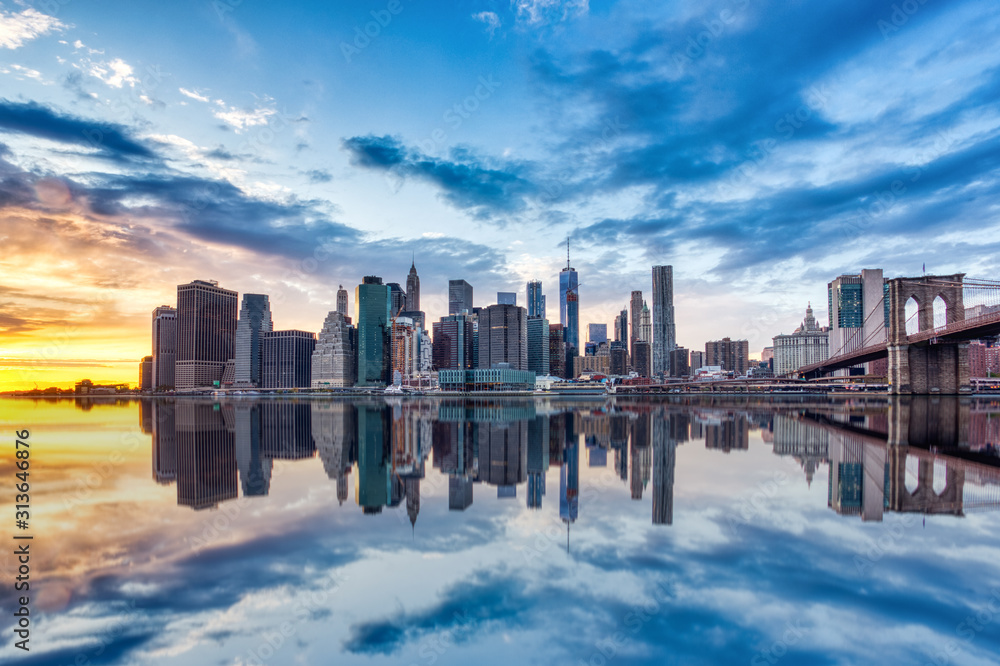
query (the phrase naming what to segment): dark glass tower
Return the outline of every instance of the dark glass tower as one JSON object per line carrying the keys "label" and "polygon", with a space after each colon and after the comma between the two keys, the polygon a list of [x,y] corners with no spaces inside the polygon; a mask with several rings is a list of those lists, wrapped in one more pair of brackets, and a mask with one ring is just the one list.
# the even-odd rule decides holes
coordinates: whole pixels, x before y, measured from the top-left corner
{"label": "dark glass tower", "polygon": [[244,294],[237,324],[235,346],[234,385],[245,387],[256,387],[261,385],[261,334],[272,330],[273,326],[268,296],[261,294]]}
{"label": "dark glass tower", "polygon": [[178,389],[212,386],[214,382],[221,382],[225,362],[233,358],[235,333],[237,321],[238,297],[237,292],[220,288],[215,281],[196,280],[188,284],[178,286],[177,333],[175,384]]}
{"label": "dark glass tower", "polygon": [[527,283],[527,308],[529,317],[534,317],[545,318],[546,314],[544,297],[542,293],[542,282],[538,280],[532,280]]}
{"label": "dark glass tower", "polygon": [[570,348],[567,352],[568,356],[576,356],[580,347],[579,340],[578,274],[571,266],[569,260],[569,246],[567,240],[567,265],[560,273],[560,321],[563,327],[564,340]]}
{"label": "dark glass tower", "polygon": [[652,310],[653,364],[652,371],[654,375],[664,374],[670,375],[669,358],[669,352],[676,348],[676,333],[673,300],[673,286],[672,265],[661,266],[652,266],[653,304]]}
{"label": "dark glass tower", "polygon": [[389,286],[382,283],[382,278],[375,276],[366,276],[356,290],[355,300],[357,336],[357,386],[378,386],[390,383],[389,370],[390,349],[389,344],[391,295]]}

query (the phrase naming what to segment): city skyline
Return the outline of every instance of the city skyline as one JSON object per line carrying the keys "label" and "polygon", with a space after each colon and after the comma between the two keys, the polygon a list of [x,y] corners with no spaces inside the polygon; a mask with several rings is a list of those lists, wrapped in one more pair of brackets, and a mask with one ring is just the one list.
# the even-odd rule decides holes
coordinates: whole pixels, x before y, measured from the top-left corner
{"label": "city skyline", "polygon": [[995,222],[998,121],[988,92],[1000,57],[992,48],[1000,22],[991,4],[970,0],[938,6],[928,2],[900,19],[889,5],[809,7],[760,4],[641,6],[628,3],[522,2],[502,9],[484,2],[453,9],[404,3],[368,45],[353,42],[373,19],[369,7],[289,4],[277,11],[244,3],[180,3],[157,7],[156,33],[184,39],[149,39],[151,14],[139,3],[118,9],[114,22],[88,3],[0,4],[0,81],[0,233],[11,250],[0,263],[3,296],[0,390],[69,385],[77,378],[135,382],[135,361],[149,355],[149,315],[131,304],[169,304],[175,285],[208,278],[242,293],[270,294],[274,318],[290,329],[318,331],[327,312],[335,309],[336,288],[374,272],[402,286],[415,256],[428,323],[447,313],[446,280],[465,277],[481,295],[522,290],[529,279],[548,286],[550,323],[567,236],[581,281],[579,324],[612,322],[633,289],[652,294],[648,266],[673,265],[678,345],[693,349],[722,336],[747,337],[754,357],[776,333],[795,325],[808,301],[825,323],[825,281],[875,265],[891,275],[998,273]]}

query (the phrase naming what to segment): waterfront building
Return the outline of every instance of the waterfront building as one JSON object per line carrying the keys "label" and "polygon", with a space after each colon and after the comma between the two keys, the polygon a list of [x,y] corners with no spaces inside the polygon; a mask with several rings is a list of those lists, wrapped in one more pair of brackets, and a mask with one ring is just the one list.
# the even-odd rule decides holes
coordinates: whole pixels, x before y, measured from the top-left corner
{"label": "waterfront building", "polygon": [[262,388],[311,388],[311,378],[312,357],[316,343],[316,337],[314,333],[296,330],[262,332],[261,341],[262,367]]}
{"label": "waterfront building", "polygon": [[438,377],[439,387],[444,391],[462,391],[466,392],[477,391],[530,391],[534,389],[535,383],[535,373],[527,370],[520,370],[508,367],[500,363],[497,367],[487,368],[438,370]]}
{"label": "waterfront building", "polygon": [[806,315],[801,325],[791,334],[781,334],[773,338],[773,352],[774,366],[773,371],[776,376],[786,375],[794,372],[804,365],[820,362],[827,359],[829,355],[829,329],[818,325],[814,316],[811,303],[807,305]]}
{"label": "waterfront building", "polygon": [[704,352],[697,350],[691,350],[689,357],[689,369],[692,374],[705,365],[704,356]]}
{"label": "waterfront building", "polygon": [[225,363],[233,357],[238,304],[238,292],[220,288],[216,281],[195,280],[190,283],[177,286],[178,291],[175,386],[179,389],[187,389],[212,386],[221,383]]}
{"label": "waterfront building", "polygon": [[261,334],[273,330],[273,325],[268,296],[261,294],[244,294],[237,324],[235,340],[234,373],[233,385],[237,387],[257,387],[261,385],[262,358],[261,353]]}
{"label": "waterfront building", "polygon": [[547,375],[550,371],[550,326],[547,319],[539,317],[533,317],[529,316],[526,323],[527,337],[527,369],[539,375]]}
{"label": "waterfront building", "polygon": [[673,301],[673,275],[672,266],[666,265],[652,267],[653,302],[652,315],[653,375],[669,375],[669,352],[676,347],[676,332]]}
{"label": "waterfront building", "polygon": [[152,315],[152,370],[151,381],[153,390],[166,390],[175,388],[175,379],[177,318],[177,310],[173,307],[165,305],[154,309]]}
{"label": "waterfront building", "polygon": [[354,386],[356,382],[356,361],[357,331],[351,324],[349,318],[338,310],[329,312],[320,331],[311,359],[311,388],[341,388]]}
{"label": "waterfront building", "polygon": [[732,340],[727,337],[721,340],[707,342],[703,366],[720,366],[724,371],[732,372],[737,376],[745,375],[749,366],[748,340]]}
{"label": "waterfront building", "polygon": [[382,279],[377,276],[366,276],[355,291],[355,324],[357,328],[357,385],[366,387],[390,384],[390,347],[391,317],[390,313],[391,301],[390,286],[382,284]]}
{"label": "waterfront building", "polygon": [[579,334],[579,311],[578,274],[570,264],[569,255],[569,243],[567,239],[567,265],[560,273],[560,322],[563,327],[564,340],[568,346],[566,353],[567,357],[577,355],[580,349]]}
{"label": "waterfront building", "polygon": [[652,347],[649,341],[639,339],[633,342],[633,353],[631,359],[633,371],[642,377],[650,377],[652,374]]}
{"label": "waterfront building", "polygon": [[140,375],[139,386],[140,390],[152,390],[154,387],[152,378],[153,368],[153,358],[151,355],[143,358],[139,365],[139,377]]}
{"label": "waterfront building", "polygon": [[490,305],[479,313],[479,332],[478,368],[490,368],[499,363],[505,363],[515,370],[527,370],[527,318],[525,309],[514,305]]}
{"label": "waterfront building", "polygon": [[[862,348],[886,342],[889,323],[888,282],[884,279],[882,269],[865,269],[856,275],[842,275],[828,283],[828,309],[830,321],[828,337],[828,356],[835,356]],[[865,372],[863,364],[849,370],[850,374],[861,374]],[[836,374],[847,374],[847,370]]]}
{"label": "waterfront building", "polygon": [[472,316],[465,314],[453,314],[442,318],[433,324],[433,367],[438,370],[445,369],[465,369],[473,367],[473,325]]}
{"label": "waterfront building", "polygon": [[689,351],[683,347],[677,347],[670,352],[670,359],[671,377],[684,377],[690,375],[690,370]]}
{"label": "waterfront building", "polygon": [[568,378],[567,374],[572,374],[572,367],[568,368],[571,372],[567,373],[566,360],[567,354],[563,328],[562,324],[549,324],[549,375],[562,378]]}

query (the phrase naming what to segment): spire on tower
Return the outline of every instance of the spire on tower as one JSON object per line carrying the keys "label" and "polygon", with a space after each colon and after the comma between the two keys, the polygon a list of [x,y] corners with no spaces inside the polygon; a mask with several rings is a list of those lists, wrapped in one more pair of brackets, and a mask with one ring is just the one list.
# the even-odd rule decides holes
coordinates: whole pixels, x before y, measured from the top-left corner
{"label": "spire on tower", "polygon": [[567,269],[571,268],[570,257],[570,238],[568,235],[567,240]]}

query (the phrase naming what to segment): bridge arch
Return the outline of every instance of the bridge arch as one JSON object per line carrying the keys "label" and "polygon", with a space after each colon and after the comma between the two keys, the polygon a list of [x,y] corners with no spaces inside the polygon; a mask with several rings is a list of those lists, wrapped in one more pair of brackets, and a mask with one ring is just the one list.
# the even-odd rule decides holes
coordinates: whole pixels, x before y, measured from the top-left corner
{"label": "bridge arch", "polygon": [[939,299],[943,306],[944,320],[940,325],[948,324],[964,320],[963,282],[964,273],[944,276],[927,276],[911,278],[896,278],[889,281],[890,313],[890,326],[889,337],[891,343],[905,344],[908,335],[907,328],[906,304],[912,299],[917,303],[917,331],[922,332],[932,330],[935,326],[935,307]]}

